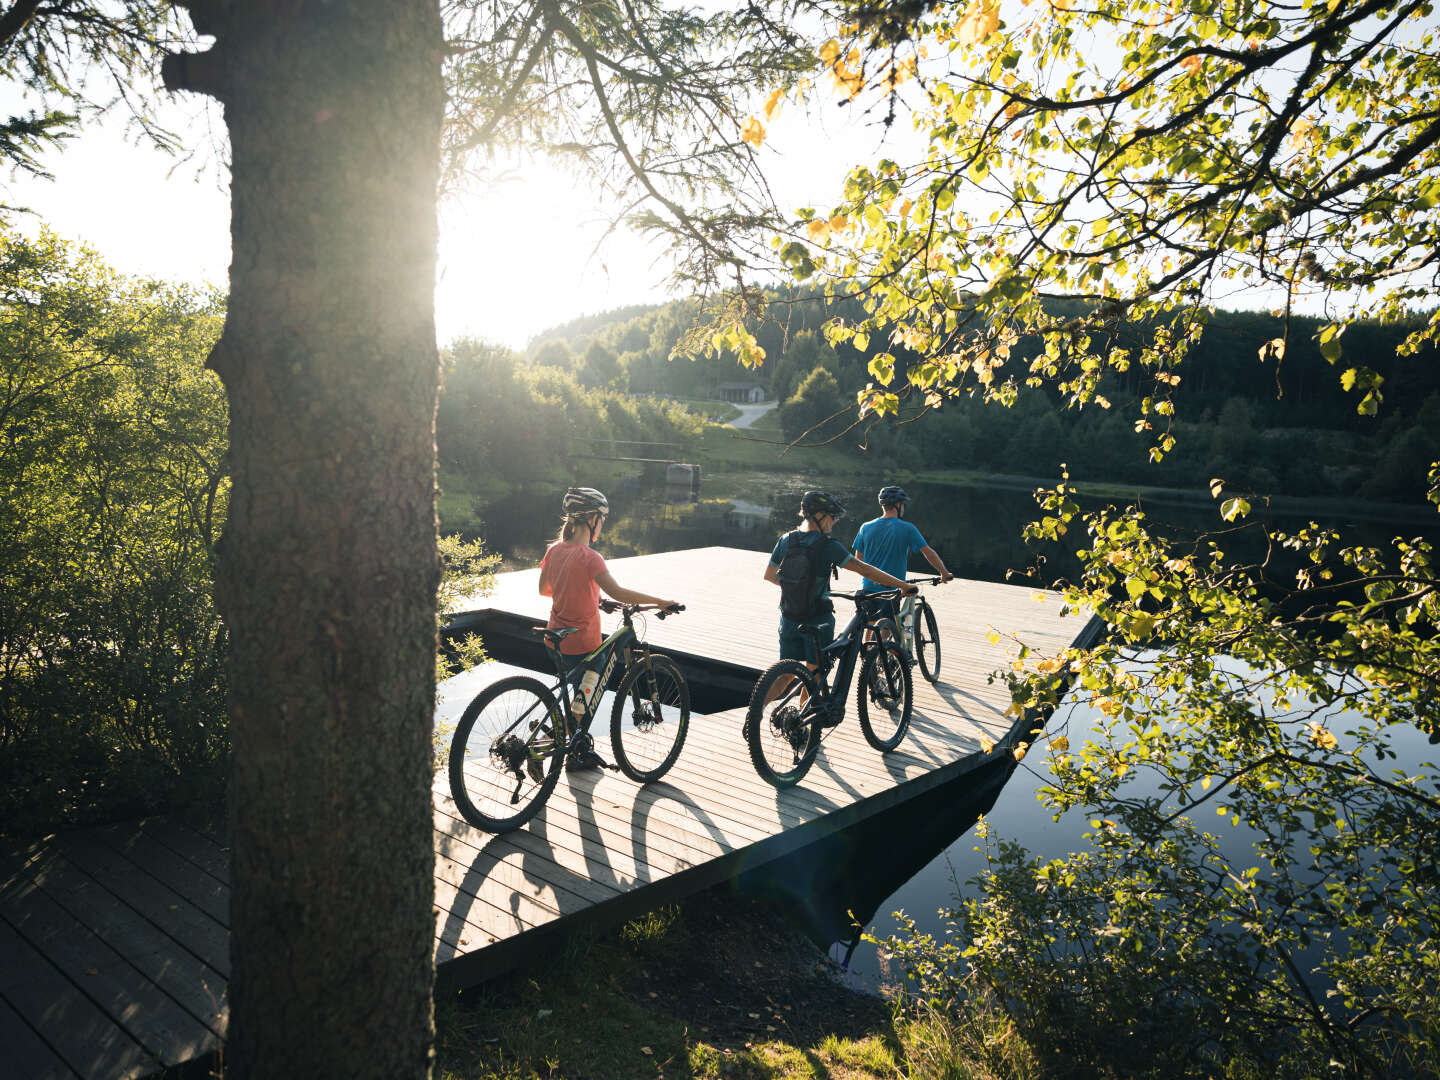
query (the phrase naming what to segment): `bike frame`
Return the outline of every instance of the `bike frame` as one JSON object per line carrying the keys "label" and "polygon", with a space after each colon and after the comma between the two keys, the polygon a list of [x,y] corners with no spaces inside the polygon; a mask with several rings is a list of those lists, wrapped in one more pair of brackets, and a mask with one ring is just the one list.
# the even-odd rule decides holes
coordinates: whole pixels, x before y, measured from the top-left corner
{"label": "bike frame", "polygon": [[600,610],[609,612],[621,611],[623,622],[590,653],[580,656],[567,671],[564,656],[558,649],[547,644],[556,674],[558,695],[562,709],[567,716],[572,715],[571,679],[587,670],[597,670],[599,677],[593,697],[586,704],[585,714],[580,730],[588,733],[593,723],[600,700],[614,673],[618,661],[624,661],[619,670],[626,671],[636,662],[637,657],[649,667],[651,651],[639,638],[633,626],[633,611],[624,605],[609,606],[614,602],[602,601]]}
{"label": "bike frame", "polygon": [[942,579],[938,576],[907,579],[908,583],[917,585],[917,589],[909,619],[902,623],[897,620],[897,625],[901,633],[901,643],[908,659],[916,659],[915,649],[914,626],[921,616],[922,606],[933,611],[933,606],[929,604],[919,586],[924,585],[936,586],[942,583]]}
{"label": "bike frame", "polygon": [[[888,593],[832,593],[827,595],[855,600],[856,610],[846,627],[836,639],[819,651],[821,661],[816,673],[826,718],[842,718],[850,690],[855,668],[865,645],[863,631],[873,623],[876,610],[887,614],[891,609],[890,600],[899,593],[893,590]],[[840,666],[835,674],[835,681],[832,689],[830,675],[837,662]],[[807,632],[818,641],[818,630],[808,627]]]}

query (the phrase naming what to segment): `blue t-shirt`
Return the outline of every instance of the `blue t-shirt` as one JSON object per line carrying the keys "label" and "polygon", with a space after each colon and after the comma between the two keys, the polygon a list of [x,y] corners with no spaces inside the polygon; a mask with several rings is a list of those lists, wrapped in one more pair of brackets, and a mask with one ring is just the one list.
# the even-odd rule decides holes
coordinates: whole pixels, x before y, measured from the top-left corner
{"label": "blue t-shirt", "polygon": [[[830,590],[831,566],[844,566],[852,557],[846,546],[828,535],[822,541],[811,540],[809,531],[803,531],[799,534],[805,537],[805,542],[815,545],[812,555],[816,571],[816,605],[814,611],[827,612],[833,610],[833,606],[825,595]],[[794,533],[786,533],[777,541],[770,558],[770,564],[778,568],[789,550],[789,544]]]}
{"label": "blue t-shirt", "polygon": [[[901,517],[882,517],[864,523],[858,532],[854,544],[855,551],[861,560],[901,580],[905,580],[910,554],[919,552],[928,545],[915,526]],[[886,587],[866,578],[862,587],[864,591],[877,591]]]}

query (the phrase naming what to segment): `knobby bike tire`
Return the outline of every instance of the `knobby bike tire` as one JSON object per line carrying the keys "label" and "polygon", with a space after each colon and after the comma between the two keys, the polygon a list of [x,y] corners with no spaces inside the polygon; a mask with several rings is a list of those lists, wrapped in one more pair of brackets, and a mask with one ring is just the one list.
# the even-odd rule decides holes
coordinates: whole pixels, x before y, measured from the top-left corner
{"label": "knobby bike tire", "polygon": [[[758,775],[773,786],[779,788],[792,786],[800,781],[813,763],[821,742],[821,730],[814,707],[821,699],[817,678],[802,662],[782,659],[765,671],[753,687],[744,727],[750,757]],[[789,676],[795,680],[777,700],[766,702],[775,683]],[[806,705],[797,705],[803,693]]]}
{"label": "knobby bike tire", "polygon": [[559,716],[559,705],[548,687],[532,677],[516,676],[497,681],[474,698],[465,710],[453,734],[448,761],[452,797],[466,822],[492,833],[511,831],[526,823],[540,810],[558,782],[566,750],[566,732],[562,729],[555,738],[553,719]]}
{"label": "knobby bike tire", "polygon": [[938,680],[941,658],[941,649],[936,618],[932,608],[923,599],[916,602],[913,614],[912,639],[915,653],[922,673],[927,680],[933,683]]}
{"label": "knobby bike tire", "polygon": [[913,708],[913,683],[904,652],[895,639],[868,644],[862,661],[857,696],[857,712],[862,733],[871,746],[883,753],[893,749],[903,740],[909,725]]}
{"label": "knobby bike tire", "polygon": [[667,657],[651,656],[648,661],[639,657],[626,672],[615,695],[611,720],[611,745],[617,764],[628,777],[641,784],[659,780],[673,765],[679,756],[687,734],[690,711],[688,684],[677,666]]}

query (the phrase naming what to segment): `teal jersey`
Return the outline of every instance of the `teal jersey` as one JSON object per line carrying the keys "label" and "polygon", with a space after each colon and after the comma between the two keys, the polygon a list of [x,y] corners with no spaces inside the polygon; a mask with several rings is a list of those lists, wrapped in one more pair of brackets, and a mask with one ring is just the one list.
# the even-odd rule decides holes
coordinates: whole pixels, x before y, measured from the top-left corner
{"label": "teal jersey", "polygon": [[[919,552],[928,545],[916,527],[904,519],[898,517],[890,518],[882,516],[865,523],[858,532],[854,544],[855,552],[861,560],[901,580],[905,580],[910,554]],[[862,587],[864,591],[871,592],[886,588],[866,578]]]}

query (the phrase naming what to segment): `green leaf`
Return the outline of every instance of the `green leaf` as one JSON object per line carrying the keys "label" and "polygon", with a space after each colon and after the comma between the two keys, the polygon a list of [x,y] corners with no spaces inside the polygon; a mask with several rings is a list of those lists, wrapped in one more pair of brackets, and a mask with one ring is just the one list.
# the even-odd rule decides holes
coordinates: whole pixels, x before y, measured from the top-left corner
{"label": "green leaf", "polygon": [[1233,522],[1250,514],[1251,507],[1248,501],[1239,497],[1232,497],[1224,502],[1221,507],[1221,517],[1228,522]]}
{"label": "green leaf", "polygon": [[1321,353],[1328,363],[1335,364],[1343,353],[1340,341],[1341,326],[1333,324],[1324,328],[1320,334],[1318,341]]}

